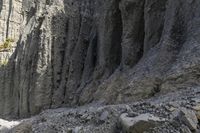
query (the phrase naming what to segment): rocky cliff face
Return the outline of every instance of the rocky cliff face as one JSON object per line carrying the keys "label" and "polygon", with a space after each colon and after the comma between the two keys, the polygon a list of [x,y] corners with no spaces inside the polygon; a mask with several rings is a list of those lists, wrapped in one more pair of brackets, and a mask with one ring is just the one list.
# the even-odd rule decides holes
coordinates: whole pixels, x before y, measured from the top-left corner
{"label": "rocky cliff face", "polygon": [[15,49],[16,43],[23,28],[21,24],[23,19],[22,8],[22,1],[20,0],[1,0],[0,3],[0,45],[2,45],[6,40],[7,39],[11,39],[14,41],[12,45],[13,45],[11,50],[8,51],[4,50],[0,50],[0,64],[1,66],[6,63],[9,58],[12,54]]}
{"label": "rocky cliff face", "polygon": [[22,10],[22,0],[1,0],[0,5],[0,38],[0,42],[6,41],[4,40],[7,38],[12,38],[17,40],[21,32],[21,25],[23,17]]}
{"label": "rocky cliff face", "polygon": [[[22,1],[12,0],[22,4],[22,8],[21,12],[23,19],[21,23],[22,31],[18,36],[15,30],[17,29],[7,28],[10,30],[14,30],[14,34],[19,37],[16,50],[12,55],[7,66],[2,67],[0,71],[0,114],[4,116],[12,116],[26,117],[37,113],[43,109],[64,106],[72,106],[90,103],[108,104],[129,102],[176,90],[189,88],[199,86],[200,80],[200,20],[200,1],[196,0],[109,0],[33,0],[35,1],[27,0]],[[1,8],[1,14],[3,14],[3,8]]]}

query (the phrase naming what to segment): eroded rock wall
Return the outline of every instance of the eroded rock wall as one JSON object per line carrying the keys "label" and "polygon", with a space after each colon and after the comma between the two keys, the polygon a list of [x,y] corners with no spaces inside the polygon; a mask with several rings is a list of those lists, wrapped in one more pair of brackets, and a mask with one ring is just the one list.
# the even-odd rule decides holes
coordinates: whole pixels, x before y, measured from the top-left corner
{"label": "eroded rock wall", "polygon": [[19,36],[21,32],[20,26],[23,18],[22,11],[22,0],[1,0],[0,7],[0,40],[1,44],[7,38],[18,39]]}
{"label": "eroded rock wall", "polygon": [[6,41],[6,39],[11,39],[15,42],[12,42],[12,48],[9,50],[4,50],[0,49],[0,66],[7,64],[8,60],[14,51],[16,46],[16,43],[18,40],[23,28],[21,24],[23,20],[22,2],[21,0],[1,0],[0,3],[0,45],[2,46]]}
{"label": "eroded rock wall", "polygon": [[47,0],[40,0],[31,1],[27,0],[22,2],[22,6],[24,11],[24,17],[22,25],[24,29],[20,36],[17,47],[7,66],[2,68],[0,79],[0,114],[7,116],[17,116],[24,117],[35,114],[43,109],[64,106],[69,106],[82,105],[88,103],[100,103],[105,104],[129,102],[145,98],[179,89],[185,89],[189,87],[199,86],[200,64],[200,31],[199,27],[200,23],[200,2],[197,0],[184,1],[186,0],[120,0],[65,0],[57,0],[53,1]]}

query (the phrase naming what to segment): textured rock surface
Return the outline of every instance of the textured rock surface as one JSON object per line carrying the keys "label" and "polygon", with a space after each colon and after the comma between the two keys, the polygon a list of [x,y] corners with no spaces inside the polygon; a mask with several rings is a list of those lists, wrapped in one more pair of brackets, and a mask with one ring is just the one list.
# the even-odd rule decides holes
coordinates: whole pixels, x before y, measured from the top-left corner
{"label": "textured rock surface", "polygon": [[11,122],[4,120],[0,119],[0,133],[4,133],[8,132],[9,129],[14,128],[14,127],[19,125],[21,123],[18,121],[9,121]]}
{"label": "textured rock surface", "polygon": [[193,110],[188,110],[184,108],[182,108],[180,114],[179,113],[180,117],[180,121],[181,121],[186,125],[193,131],[195,131],[197,128],[198,124],[198,120],[196,115],[195,112],[191,111]]}
{"label": "textured rock surface", "polygon": [[18,38],[21,32],[21,24],[23,19],[22,8],[22,0],[1,0],[0,5],[1,6],[0,9],[0,41],[1,43],[7,38],[19,39]]}
{"label": "textured rock surface", "polygon": [[114,0],[34,0],[23,0],[22,7],[23,20],[21,24],[24,30],[20,34],[17,47],[6,67],[1,68],[0,73],[0,114],[3,116],[22,117],[26,117],[37,113],[43,109],[64,106],[68,106],[81,105],[89,103],[97,103],[104,104],[121,103],[133,101],[172,91],[199,86],[200,80],[200,20],[200,0],[194,0]]}
{"label": "textured rock surface", "polygon": [[[21,121],[20,125],[17,126],[12,129],[11,128],[9,133],[123,133],[124,125],[120,121],[120,116],[125,113],[129,114],[130,119],[136,121],[141,119],[147,120],[148,116],[144,118],[141,118],[141,116],[145,116],[147,114],[151,114],[155,116],[148,119],[147,123],[153,123],[161,118],[165,118],[163,122],[152,126],[150,129],[147,124],[146,128],[144,125],[145,121],[141,122],[144,124],[137,123],[138,126],[135,125],[135,129],[141,129],[149,128],[147,131],[138,131],[133,133],[191,133],[190,129],[186,123],[182,123],[179,119],[173,119],[173,115],[183,107],[188,111],[192,111],[188,109],[200,104],[193,99],[200,98],[200,88],[192,88],[187,90],[170,93],[169,94],[153,98],[129,104],[113,105],[103,106],[93,105],[85,106],[74,108],[64,108],[47,110],[34,117]],[[166,109],[170,107],[174,107],[174,112]],[[190,116],[186,115],[181,117],[185,118],[190,119]],[[176,117],[181,118],[177,113]],[[103,120],[102,116],[106,116]],[[131,132],[130,130],[127,132]],[[139,114],[135,115],[132,114]]]}
{"label": "textured rock surface", "polygon": [[142,133],[146,131],[148,131],[152,128],[154,128],[160,124],[164,123],[165,120],[161,118],[157,117],[156,117],[153,115],[148,113],[146,114],[142,114],[138,116],[134,117],[131,117],[127,114],[129,113],[123,113],[125,114],[121,114],[120,119],[122,127],[124,133],[128,132],[129,133]]}
{"label": "textured rock surface", "polygon": [[[22,32],[23,27],[22,23],[23,19],[22,8],[22,0],[1,0],[0,3],[0,45],[2,45],[5,41],[7,38],[12,39],[16,42],[19,38],[19,37]],[[0,65],[4,64],[2,63],[7,61],[13,53],[15,49],[16,43],[14,43],[12,44],[13,48],[13,49],[9,51],[4,51],[0,50]]]}

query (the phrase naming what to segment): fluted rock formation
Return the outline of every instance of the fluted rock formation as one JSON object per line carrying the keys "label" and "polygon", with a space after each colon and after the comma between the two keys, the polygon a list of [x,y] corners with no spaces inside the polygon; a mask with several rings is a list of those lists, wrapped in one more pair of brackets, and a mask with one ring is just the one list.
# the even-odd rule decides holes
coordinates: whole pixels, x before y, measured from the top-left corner
{"label": "fluted rock formation", "polygon": [[22,30],[22,26],[21,24],[23,19],[22,8],[22,1],[20,0],[1,0],[0,3],[0,45],[2,45],[6,40],[7,39],[11,39],[15,42],[12,43],[12,46],[13,48],[9,50],[4,50],[0,49],[0,66],[4,65],[8,60],[12,54],[15,49],[16,43]]}
{"label": "fluted rock formation", "polygon": [[22,0],[1,0],[0,5],[1,6],[0,9],[0,42],[2,42],[7,38],[19,39],[18,38],[21,32],[20,27],[23,18],[22,11]]}
{"label": "fluted rock formation", "polygon": [[88,103],[99,103],[106,104],[128,102],[137,100],[153,96],[158,93],[162,94],[167,92],[199,85],[200,65],[200,31],[199,27],[200,23],[200,0],[106,0],[39,0],[24,0],[22,3],[23,19],[22,26],[24,30],[20,35],[17,47],[7,66],[2,68],[0,72],[0,114],[6,116],[16,116],[25,117],[37,113],[43,109],[64,106],[82,105]]}

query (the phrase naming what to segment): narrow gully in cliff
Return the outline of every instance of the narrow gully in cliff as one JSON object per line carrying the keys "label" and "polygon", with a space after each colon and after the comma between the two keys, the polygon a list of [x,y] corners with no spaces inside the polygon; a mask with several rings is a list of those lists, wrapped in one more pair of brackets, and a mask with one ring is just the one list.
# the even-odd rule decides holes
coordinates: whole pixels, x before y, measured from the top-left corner
{"label": "narrow gully in cliff", "polygon": [[9,0],[9,5],[8,16],[6,24],[7,24],[6,31],[6,38],[9,38],[9,32],[10,28],[9,30],[10,26],[10,21],[12,10],[13,6],[12,8],[13,4],[13,0]]}

